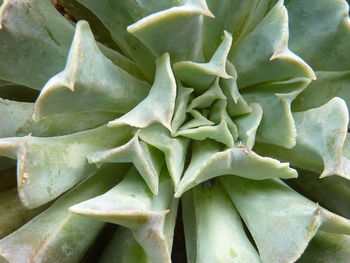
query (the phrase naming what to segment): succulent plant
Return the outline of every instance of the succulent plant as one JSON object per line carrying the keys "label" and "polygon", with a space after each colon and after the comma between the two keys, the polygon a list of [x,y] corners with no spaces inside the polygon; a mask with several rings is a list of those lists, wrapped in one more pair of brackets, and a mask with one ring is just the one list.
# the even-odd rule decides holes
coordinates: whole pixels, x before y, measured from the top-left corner
{"label": "succulent plant", "polygon": [[[61,0],[65,10],[78,21],[67,20],[49,0],[0,0],[0,239],[0,263],[98,262],[103,263],[178,263],[229,263],[350,262],[350,141],[348,137],[350,92],[350,27],[348,2],[344,0],[161,0]],[[176,217],[183,226],[187,257],[171,259]],[[100,234],[107,222],[119,225],[105,246]]]}

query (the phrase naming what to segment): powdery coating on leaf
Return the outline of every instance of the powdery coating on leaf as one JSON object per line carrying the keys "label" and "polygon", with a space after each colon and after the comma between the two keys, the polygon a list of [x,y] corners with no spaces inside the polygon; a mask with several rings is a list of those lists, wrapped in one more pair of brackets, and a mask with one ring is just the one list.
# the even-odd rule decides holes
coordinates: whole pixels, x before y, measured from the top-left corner
{"label": "powdery coating on leaf", "polygon": [[[347,262],[346,245],[349,241],[350,227],[346,202],[349,198],[350,146],[347,130],[349,125],[347,81],[349,68],[347,47],[350,39],[348,5],[344,0],[261,0],[163,0],[98,0],[61,1],[67,11],[87,21],[78,21],[75,27],[64,19],[47,0],[0,0],[0,95],[27,102],[0,99],[0,207],[6,207],[5,200],[11,200],[14,205],[7,212],[8,218],[26,218],[7,224],[5,215],[0,215],[0,224],[7,232],[16,231],[0,240],[0,260],[11,263],[42,262],[79,262],[88,249],[91,260],[112,263],[170,263],[175,221],[180,196],[183,210],[183,220],[188,263],[203,263],[215,261],[278,263],[313,260],[329,262],[332,254],[338,263]],[[122,225],[105,251],[94,251],[91,245],[103,226],[104,222]],[[14,172],[17,168],[18,196],[14,188]],[[26,92],[29,88],[42,91]],[[305,193],[312,201],[298,193]],[[335,250],[325,244],[339,248]]]}

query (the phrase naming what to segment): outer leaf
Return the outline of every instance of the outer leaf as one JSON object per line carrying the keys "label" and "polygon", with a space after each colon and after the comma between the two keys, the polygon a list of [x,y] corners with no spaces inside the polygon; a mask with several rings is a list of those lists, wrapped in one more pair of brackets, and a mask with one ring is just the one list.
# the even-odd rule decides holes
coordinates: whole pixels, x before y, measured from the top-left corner
{"label": "outer leaf", "polygon": [[184,213],[185,221],[192,220],[194,224],[195,235],[193,237],[191,231],[187,228],[191,226],[185,226],[186,239],[192,239],[195,244],[194,251],[188,247],[188,252],[190,255],[195,253],[195,262],[200,263],[209,262],[230,262],[234,263],[243,262],[260,262],[259,256],[247,237],[244,230],[239,216],[231,201],[223,188],[218,182],[213,185],[202,185],[195,188],[188,194],[192,196],[192,200],[186,199],[185,201],[193,202],[193,210],[184,209]]}
{"label": "outer leaf", "polygon": [[56,201],[52,206],[18,230],[0,241],[0,255],[11,263],[23,263],[30,262],[34,263],[49,262],[64,262],[71,263],[79,261],[104,225],[104,223],[75,215],[69,212],[68,208],[75,203],[80,202],[102,193],[109,189],[112,185],[116,184],[124,174],[126,166],[114,166],[110,169],[102,170],[97,174],[63,196]]}
{"label": "outer leaf", "polygon": [[48,207],[45,206],[34,209],[29,210],[21,204],[18,195],[16,187],[0,193],[0,210],[3,211],[0,220],[0,239],[11,233],[16,230],[23,225],[32,218]]}
{"label": "outer leaf", "polygon": [[319,107],[325,104],[330,100],[335,97],[339,97],[345,100],[348,106],[350,103],[350,94],[349,89],[350,75],[350,71],[332,72],[321,71],[316,73],[317,79],[311,82],[307,89],[304,90],[293,102],[292,106],[293,111],[304,111],[313,108]]}
{"label": "outer leaf", "polygon": [[259,103],[264,113],[262,117],[261,124],[258,129],[257,138],[260,142],[272,143],[288,148],[295,146],[297,133],[291,109],[291,103],[297,95],[305,89],[310,82],[310,79],[300,78],[295,78],[290,80],[285,81],[262,84],[248,90],[244,95],[245,100],[250,103],[254,102]]}
{"label": "outer leaf", "polygon": [[304,253],[301,257],[297,262],[302,263],[316,262],[321,263],[335,262],[340,263],[347,263],[349,259],[350,255],[349,249],[350,242],[350,238],[348,235],[344,235],[328,233],[321,231],[319,231],[310,243],[310,244]]}
{"label": "outer leaf", "polygon": [[202,58],[201,50],[202,28],[203,19],[202,19],[201,15],[212,17],[212,15],[208,9],[205,0],[184,0],[182,5],[149,15],[131,25],[126,29],[141,40],[151,51],[157,57],[168,51],[172,58],[176,61],[182,60],[186,58],[194,59],[194,60]]}
{"label": "outer leaf", "polygon": [[176,83],[171,68],[169,54],[166,53],[156,60],[157,68],[155,80],[151,89],[147,97],[142,101],[132,110],[116,120],[109,122],[108,126],[113,127],[126,124],[134,127],[143,128],[157,122],[160,123],[166,127],[171,131],[171,121],[174,113],[176,93]]}
{"label": "outer leaf", "polygon": [[73,28],[69,22],[57,12],[49,1],[43,0],[5,0],[0,9],[0,55],[1,59],[0,66],[0,79],[27,86],[34,89],[40,89],[50,77],[58,72],[63,68],[65,61],[73,35]]}
{"label": "outer leaf", "polygon": [[338,214],[347,218],[350,218],[350,209],[348,201],[350,197],[350,182],[342,177],[336,177],[332,176],[320,179],[318,173],[313,173],[306,171],[300,171],[299,169],[298,174],[299,174],[298,179],[288,180],[288,184],[292,185],[294,189],[298,190],[300,192],[304,195],[311,199],[320,203],[326,208]]}
{"label": "outer leaf", "polygon": [[[267,263],[282,262],[294,262],[301,255],[311,239],[315,234],[321,223],[317,214],[317,205],[296,193],[287,187],[281,182],[272,180],[260,181],[247,180],[239,177],[226,176],[221,179],[223,184],[249,229],[258,248],[262,261]],[[288,229],[287,234],[284,229]]]}
{"label": "outer leaf", "polygon": [[297,174],[295,170],[290,168],[288,163],[281,163],[274,159],[260,156],[249,150],[242,147],[236,147],[223,151],[221,151],[217,144],[211,141],[204,141],[194,145],[191,161],[179,185],[175,190],[175,197],[178,197],[187,190],[206,180],[222,175],[229,174],[234,177],[238,176],[254,180],[262,180],[275,177],[284,178],[284,179],[297,177]]}
{"label": "outer leaf", "polygon": [[322,173],[321,177],[337,174],[349,179],[348,170],[350,166],[346,158],[343,158],[342,151],[346,136],[349,119],[348,112],[345,102],[339,98],[334,98],[326,104],[318,108],[309,110],[307,111],[293,114],[297,130],[297,152],[306,153],[311,150],[322,158],[324,165],[324,170]]}
{"label": "outer leaf", "polygon": [[115,145],[123,143],[130,135],[130,129],[126,129],[120,130],[107,128],[106,125],[98,128],[70,135],[56,137],[42,138],[28,136],[20,138],[8,138],[0,139],[0,155],[18,160],[17,167],[17,173],[18,189],[21,200],[26,207],[31,208],[37,207],[52,200],[73,186],[81,180],[96,172],[96,167],[88,163],[86,157],[88,153],[99,150],[109,148]]}
{"label": "outer leaf", "polygon": [[141,246],[137,242],[133,236],[130,230],[122,227],[118,227],[118,228],[112,239],[108,244],[106,248],[98,262],[99,263],[136,263],[134,262],[141,263],[151,263],[145,252]]}
{"label": "outer leaf", "polygon": [[[248,227],[256,243],[263,262],[294,262],[299,258],[318,229],[332,233],[337,233],[350,234],[350,221],[345,219],[326,210],[297,193],[286,185],[280,179],[272,179],[259,182],[242,178],[229,176],[224,176],[221,180],[226,189]],[[284,229],[288,229],[287,237]]]}
{"label": "outer leaf", "polygon": [[84,113],[68,113],[53,115],[43,119],[41,122],[37,123],[32,119],[34,112],[34,103],[16,102],[15,101],[3,100],[0,97],[0,123],[4,124],[0,127],[0,138],[19,136],[24,136],[30,134],[34,136],[59,136],[86,130],[100,126],[117,116],[115,113],[102,112]]}
{"label": "outer leaf", "polygon": [[131,1],[102,0],[98,2],[94,0],[76,0],[96,15],[110,32],[111,36],[121,49],[138,64],[145,75],[150,80],[152,80],[154,75],[154,57],[150,51],[135,37],[127,32],[126,27],[145,16],[169,7],[173,5],[173,1],[162,1],[160,4],[158,0],[155,5],[151,2],[144,3],[144,1],[139,2]]}
{"label": "outer leaf", "polygon": [[65,70],[50,79],[43,89],[36,103],[35,118],[38,121],[46,116],[60,113],[71,112],[81,112],[102,111],[119,112],[124,113],[130,110],[145,97],[149,89],[149,85],[135,78],[115,65],[101,53],[95,41],[87,22],[82,21],[78,23],[72,46],[70,50]]}
{"label": "outer leaf", "polygon": [[249,35],[241,41],[239,45],[231,51],[229,59],[235,66],[239,76],[238,83],[239,89],[263,82],[268,82],[282,80],[295,77],[304,77],[314,79],[316,78],[311,68],[300,58],[288,49],[288,18],[287,11],[283,4],[283,1],[279,1]]}
{"label": "outer leaf", "polygon": [[[321,2],[316,2],[312,0],[294,0],[287,3],[288,12],[290,17],[290,33],[291,37],[290,44],[291,49],[301,56],[310,64],[312,68],[318,71],[329,71],[350,70],[350,58],[348,55],[348,48],[350,44],[350,34],[349,7],[345,0],[325,0]],[[322,21],[320,21],[319,17],[322,17]]]}
{"label": "outer leaf", "polygon": [[137,173],[136,169],[133,169],[121,183],[109,191],[105,194],[79,204],[73,206],[69,209],[75,213],[97,219],[122,225],[131,229],[135,238],[145,250],[152,262],[157,263],[171,262],[169,245],[164,234],[164,220],[171,202],[171,196],[172,194],[170,181],[163,176],[160,181],[159,194],[155,196],[150,193],[147,187],[142,181]]}

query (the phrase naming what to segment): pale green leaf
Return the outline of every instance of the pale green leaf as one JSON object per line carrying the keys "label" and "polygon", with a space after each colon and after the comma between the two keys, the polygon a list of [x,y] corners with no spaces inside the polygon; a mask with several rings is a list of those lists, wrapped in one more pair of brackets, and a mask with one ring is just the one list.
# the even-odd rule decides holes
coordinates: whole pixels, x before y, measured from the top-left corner
{"label": "pale green leaf", "polygon": [[288,184],[301,193],[315,201],[319,202],[324,207],[338,214],[347,218],[350,218],[350,209],[348,201],[350,197],[350,182],[344,178],[336,176],[332,176],[324,178],[319,178],[319,173],[313,173],[306,171],[298,170],[299,175],[297,179],[288,180]]}
{"label": "pale green leaf", "polygon": [[152,52],[157,58],[164,53],[169,52],[173,60],[177,61],[185,59],[197,60],[202,58],[201,48],[202,30],[202,26],[203,22],[202,15],[212,17],[212,15],[208,9],[205,0],[185,0],[183,5],[177,6],[158,12],[148,15],[135,23],[127,27],[128,32],[134,35],[142,41]]}
{"label": "pale green leaf", "polygon": [[35,113],[35,119],[38,121],[46,116],[60,113],[73,112],[83,112],[100,111],[119,112],[124,113],[130,110],[146,96],[149,90],[149,84],[135,78],[115,65],[101,53],[95,41],[87,22],[82,21],[78,23],[66,66],[64,70],[50,79],[41,92],[39,97],[36,102]]}
{"label": "pale green leaf", "polygon": [[226,71],[226,61],[232,42],[232,36],[228,33],[224,31],[224,38],[219,46],[211,58],[209,62],[205,63],[199,63],[191,61],[184,61],[178,62],[173,65],[174,72],[177,78],[178,78],[186,85],[188,85],[193,88],[198,92],[202,92],[208,89],[209,85],[214,81],[217,76],[222,78],[229,79],[233,76],[228,75]]}
{"label": "pale green leaf", "polygon": [[248,262],[260,262],[259,255],[249,240],[246,235],[239,215],[226,193],[225,189],[218,182],[213,185],[201,185],[193,189],[189,194],[193,195],[192,199],[194,211],[187,215],[188,210],[185,210],[184,217],[192,217],[185,220],[195,220],[194,232],[195,236],[190,236],[191,232],[185,232],[187,238],[194,239],[196,244],[195,251],[188,253],[196,253],[196,258],[195,262],[200,263],[225,262],[239,263]]}
{"label": "pale green leaf", "polygon": [[233,119],[229,116],[227,112],[227,108],[228,104],[226,99],[222,99],[224,100],[219,100],[217,101],[212,105],[209,117],[210,120],[216,123],[220,123],[222,120],[225,121],[234,141],[238,140],[238,130],[237,126],[233,121]]}
{"label": "pale green leaf", "polygon": [[73,206],[70,209],[72,212],[92,218],[118,224],[130,228],[135,238],[144,249],[153,263],[160,263],[171,262],[170,255],[170,248],[164,233],[164,222],[172,201],[172,190],[170,182],[165,173],[160,179],[159,190],[159,195],[152,195],[147,186],[140,177],[136,169],[132,169],[120,184],[119,184],[106,193],[102,195]]}
{"label": "pale green leaf", "polygon": [[207,108],[211,106],[215,100],[223,99],[227,99],[226,98],[219,86],[219,78],[217,77],[208,90],[207,90],[199,96],[194,98],[188,106],[188,111],[189,111],[195,108],[198,109]]}
{"label": "pale green leaf", "polygon": [[48,207],[44,206],[37,208],[33,209],[29,209],[23,206],[20,201],[16,188],[13,188],[6,191],[0,193],[0,209],[2,212],[0,219],[0,239],[13,232],[30,220],[32,218]]}
{"label": "pale green leaf", "polygon": [[239,177],[227,176],[220,178],[223,184],[247,226],[258,248],[263,263],[292,262],[299,258],[318,229],[321,224],[321,220],[317,214],[318,209],[317,205],[290,189],[280,181],[274,180],[257,181],[244,179]]}
{"label": "pale green leaf", "polygon": [[180,129],[176,134],[176,136],[182,136],[190,138],[195,140],[199,140],[212,139],[216,141],[224,144],[228,147],[233,147],[234,145],[234,141],[229,128],[225,120],[221,120],[221,121],[218,125],[212,126],[201,126],[196,128],[184,129]]}
{"label": "pale green leaf", "polygon": [[175,107],[174,114],[171,125],[172,129],[171,133],[173,137],[175,135],[179,127],[183,124],[186,119],[186,109],[190,96],[193,91],[193,89],[183,87],[180,85],[178,85],[177,90],[177,94],[175,103]]}
{"label": "pale green leaf", "polygon": [[160,123],[166,127],[171,131],[171,121],[174,113],[176,93],[176,83],[171,69],[169,53],[166,53],[156,60],[157,67],[155,80],[151,89],[147,97],[143,100],[130,111],[118,119],[109,122],[108,126],[113,127],[121,125],[129,125],[134,127],[143,128],[155,123]]}
{"label": "pale green leaf", "polygon": [[350,106],[350,91],[349,87],[350,79],[350,71],[332,72],[320,71],[316,73],[317,79],[311,82],[309,86],[302,92],[297,97],[292,104],[292,111],[304,111],[312,108],[316,108],[322,106],[330,100],[335,97],[339,97],[345,100],[348,106]]}
{"label": "pale green leaf", "polygon": [[185,124],[181,126],[177,133],[176,132],[175,137],[181,130],[185,130],[189,129],[196,128],[204,126],[210,126],[215,124],[215,123],[209,120],[200,113],[199,111],[195,110],[191,110],[187,112],[192,116],[192,119],[188,120]]}
{"label": "pale green leaf", "polygon": [[177,137],[179,138],[173,138],[168,130],[164,126],[157,124],[140,130],[139,137],[148,144],[161,150],[164,154],[167,167],[174,186],[176,186],[179,182],[184,169],[186,155],[188,148],[189,144],[189,140],[186,138]]}
{"label": "pale green leaf", "polygon": [[313,69],[319,71],[337,71],[350,69],[350,59],[349,55],[350,35],[349,7],[345,0],[324,0],[315,4],[316,2],[312,0],[294,0],[287,3],[287,7],[290,19],[289,25],[290,35],[290,44],[291,50],[304,58],[306,62],[310,64]]}
{"label": "pale green leaf", "polygon": [[250,150],[253,148],[255,142],[256,132],[261,122],[261,121],[263,114],[263,110],[260,105],[256,103],[249,104],[252,109],[252,112],[250,113],[237,118],[234,121],[238,128],[239,139],[240,139],[244,147]]}
{"label": "pale green leaf", "polygon": [[34,110],[34,103],[29,103],[4,100],[0,98],[0,123],[4,124],[0,127],[0,138],[19,136],[24,136],[30,134],[34,136],[57,136],[64,135],[98,127],[115,118],[118,114],[105,112],[79,113],[65,113],[56,115],[48,116],[38,123],[34,122],[33,118]]}
{"label": "pale green leaf", "polygon": [[145,16],[172,6],[174,1],[163,1],[161,2],[152,0],[151,2],[141,1],[135,1],[101,0],[97,2],[94,0],[76,0],[81,4],[91,11],[103,24],[108,30],[112,38],[122,50],[127,55],[140,66],[140,68],[148,79],[148,80],[152,80],[154,76],[154,57],[147,47],[144,46],[141,41],[129,33],[128,33],[126,29],[130,24],[134,23]]}
{"label": "pale green leaf", "polygon": [[308,247],[301,257],[296,263],[308,263],[312,262],[323,263],[328,263],[332,262],[341,263],[348,263],[350,256],[350,252],[349,248],[350,244],[350,235],[345,235],[335,234],[319,231],[315,236],[310,243]]}
{"label": "pale green leaf", "polygon": [[103,252],[98,262],[99,263],[136,263],[134,262],[141,263],[151,263],[145,252],[141,246],[137,242],[129,229],[119,226],[116,232],[108,243],[107,247]]}
{"label": "pale green leaf", "polygon": [[5,0],[0,9],[0,55],[1,59],[0,66],[0,78],[8,81],[26,86],[35,89],[40,89],[51,76],[59,72],[64,66],[73,34],[74,27],[62,16],[58,12],[48,0]]}
{"label": "pale green leaf", "polygon": [[126,162],[132,162],[152,192],[152,193],[157,194],[158,192],[158,185],[159,177],[163,163],[162,156],[159,151],[150,146],[146,143],[139,140],[139,134],[138,131],[131,140],[125,144],[115,148],[106,150],[99,151],[91,153],[87,156],[89,163],[94,163],[100,166],[104,163],[113,162],[119,163]]}
{"label": "pale green leaf", "polygon": [[278,177],[285,179],[297,177],[297,173],[294,169],[290,168],[288,163],[281,163],[277,160],[266,157],[262,157],[243,147],[235,147],[222,151],[216,142],[206,140],[208,141],[198,142],[193,145],[191,161],[183,177],[175,191],[176,192],[175,197],[179,197],[184,192],[204,181],[222,175],[229,174],[233,177],[244,177],[250,179],[257,180],[258,185],[261,180]]}
{"label": "pale green leaf", "polygon": [[233,65],[228,60],[226,63],[226,69],[229,75],[232,76],[232,79],[225,79],[221,78],[219,83],[222,90],[226,97],[227,101],[227,112],[229,116],[234,117],[246,114],[251,112],[252,110],[249,106],[248,104],[239,92],[238,90],[237,83],[237,73]]}
{"label": "pale green leaf", "polygon": [[75,203],[80,202],[100,194],[108,190],[113,185],[119,182],[128,167],[118,165],[106,168],[73,189],[61,197],[52,205],[46,210],[19,229],[0,241],[0,255],[11,263],[25,263],[30,262],[34,263],[51,262],[57,262],[74,263],[80,260],[87,249],[92,243],[102,229],[104,223],[87,218],[81,217],[69,212],[68,208]]}
{"label": "pale green leaf", "polygon": [[37,207],[52,200],[73,186],[81,180],[96,172],[96,166],[88,163],[86,156],[91,152],[108,148],[123,143],[130,135],[130,129],[114,129],[103,126],[98,128],[77,133],[63,136],[42,138],[30,136],[5,138],[0,139],[0,155],[17,160],[17,177],[19,195],[22,202],[26,207],[31,208]]}
{"label": "pale green leaf", "polygon": [[263,113],[262,119],[257,134],[257,138],[260,142],[271,143],[288,148],[295,146],[297,133],[291,109],[291,103],[296,96],[305,89],[310,82],[310,79],[300,78],[295,78],[285,81],[268,83],[262,84],[248,90],[243,95],[246,101],[250,103],[254,102],[258,103],[262,107]]}
{"label": "pale green leaf", "polygon": [[238,73],[238,87],[241,89],[256,84],[264,82],[269,82],[283,80],[296,77],[303,77],[315,79],[315,75],[311,68],[299,57],[293,53],[288,48],[288,16],[287,11],[283,4],[283,1],[279,1],[261,21],[252,32],[247,35],[230,53],[229,59],[234,65]]}
{"label": "pale green leaf", "polygon": [[346,137],[349,119],[348,112],[345,102],[341,99],[336,97],[331,100],[323,106],[303,112],[294,113],[293,117],[295,121],[297,132],[297,146],[294,150],[303,154],[312,151],[321,157],[323,161],[324,167],[321,177],[323,177],[335,174],[346,178],[350,178],[348,172],[350,165],[348,160],[343,155],[342,151]]}

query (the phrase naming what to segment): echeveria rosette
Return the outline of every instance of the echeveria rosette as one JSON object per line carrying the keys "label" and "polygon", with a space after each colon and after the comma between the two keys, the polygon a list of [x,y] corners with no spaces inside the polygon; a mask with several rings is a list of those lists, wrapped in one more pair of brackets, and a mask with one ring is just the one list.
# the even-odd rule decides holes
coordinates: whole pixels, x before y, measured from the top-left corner
{"label": "echeveria rosette", "polygon": [[0,263],[84,262],[89,259],[85,255],[107,222],[120,225],[105,250],[95,250],[98,262],[149,263],[170,263],[176,217],[180,199],[188,263],[236,262],[288,263],[293,262],[348,262],[350,239],[350,215],[348,203],[350,196],[350,142],[348,138],[349,116],[348,112],[350,59],[348,52],[350,37],[349,7],[345,0],[291,0],[287,1],[189,0],[175,1],[61,0],[66,9],[81,21],[74,25],[63,17],[48,0],[0,0],[0,156]]}

